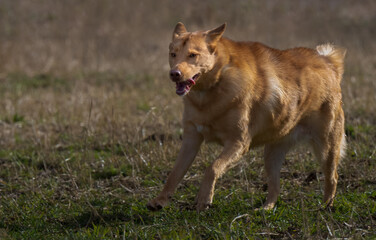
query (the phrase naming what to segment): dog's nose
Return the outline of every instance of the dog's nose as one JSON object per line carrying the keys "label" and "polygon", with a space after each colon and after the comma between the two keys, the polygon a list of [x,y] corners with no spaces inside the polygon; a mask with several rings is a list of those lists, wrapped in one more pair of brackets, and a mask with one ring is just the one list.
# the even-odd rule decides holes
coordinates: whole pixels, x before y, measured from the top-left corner
{"label": "dog's nose", "polygon": [[180,80],[182,75],[180,71],[178,70],[171,70],[170,73],[170,77],[172,81],[176,82]]}

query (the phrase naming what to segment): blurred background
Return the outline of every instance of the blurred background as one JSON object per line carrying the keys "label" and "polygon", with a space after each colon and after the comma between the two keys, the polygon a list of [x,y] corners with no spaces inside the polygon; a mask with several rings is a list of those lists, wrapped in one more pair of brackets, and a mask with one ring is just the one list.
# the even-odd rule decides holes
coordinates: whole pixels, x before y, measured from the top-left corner
{"label": "blurred background", "polygon": [[129,71],[133,72],[146,71],[154,73],[166,71],[167,49],[173,28],[178,21],[182,21],[190,31],[213,28],[227,21],[226,36],[238,40],[260,41],[277,48],[289,48],[299,46],[313,47],[319,44],[329,42],[348,48],[347,64],[356,65],[347,71],[375,68],[376,48],[375,34],[376,28],[376,2],[372,0],[357,1],[353,0],[306,0],[280,1],[276,0],[258,1],[234,0],[183,1],[163,0],[159,1],[147,0],[143,1],[133,0],[66,0],[62,1],[50,0],[37,0],[33,1],[23,0],[0,0],[0,71],[5,72],[20,71],[30,73],[69,73],[73,71]]}
{"label": "blurred background", "polygon": [[[259,41],[276,48],[284,49],[300,46],[310,47],[329,42],[348,49],[343,83],[344,106],[348,120],[355,124],[375,124],[376,101],[376,1],[372,0],[357,1],[351,0],[306,0],[280,1],[276,0],[258,1],[235,0],[231,1],[217,0],[199,1],[147,0],[143,1],[133,0],[67,0],[63,1],[49,0],[0,0],[0,79],[4,84],[2,90],[10,98],[1,106],[3,118],[14,118],[15,114],[30,116],[38,122],[45,111],[38,111],[38,105],[34,103],[31,113],[29,104],[35,97],[32,92],[36,92],[37,96],[52,104],[50,108],[59,112],[59,107],[84,106],[85,110],[72,110],[71,115],[83,114],[87,116],[89,111],[88,102],[96,99],[105,106],[117,104],[104,100],[118,98],[119,111],[128,111],[128,123],[138,111],[147,111],[155,107],[163,107],[170,105],[171,119],[179,119],[179,105],[172,105],[176,102],[180,104],[168,79],[167,52],[173,29],[178,21],[184,22],[189,31],[211,29],[225,22],[229,23],[224,36],[237,40]],[[71,103],[57,101],[65,96],[57,97],[56,86],[62,94],[60,85],[78,92],[67,96],[81,95],[81,99],[72,99]],[[119,98],[126,94],[129,98]],[[103,111],[99,110],[97,114],[101,115]]]}

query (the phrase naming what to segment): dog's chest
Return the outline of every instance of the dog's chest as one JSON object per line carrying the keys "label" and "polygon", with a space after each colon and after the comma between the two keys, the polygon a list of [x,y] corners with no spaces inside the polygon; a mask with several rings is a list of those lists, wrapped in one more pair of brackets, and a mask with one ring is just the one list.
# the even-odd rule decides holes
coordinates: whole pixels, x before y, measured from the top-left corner
{"label": "dog's chest", "polygon": [[226,138],[223,123],[222,114],[218,114],[219,110],[224,110],[220,108],[215,104],[218,101],[209,101],[207,98],[211,96],[205,91],[195,91],[192,95],[190,100],[186,102],[185,107],[185,112],[184,117],[187,122],[193,123],[197,132],[203,136],[206,142],[216,142],[222,144]]}
{"label": "dog's chest", "polygon": [[216,130],[211,126],[200,124],[195,124],[196,128],[196,131],[203,136],[206,142],[216,142],[221,144],[224,142],[223,135],[221,132],[221,131]]}

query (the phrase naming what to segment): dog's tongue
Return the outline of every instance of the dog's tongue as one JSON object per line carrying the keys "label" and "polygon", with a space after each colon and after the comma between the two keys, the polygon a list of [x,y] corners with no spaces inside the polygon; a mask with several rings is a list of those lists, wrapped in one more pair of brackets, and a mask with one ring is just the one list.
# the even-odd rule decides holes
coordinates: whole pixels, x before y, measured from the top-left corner
{"label": "dog's tongue", "polygon": [[192,79],[188,79],[187,81],[181,82],[177,82],[176,85],[176,92],[179,96],[183,96],[189,92],[191,87],[191,86],[195,84],[195,81]]}

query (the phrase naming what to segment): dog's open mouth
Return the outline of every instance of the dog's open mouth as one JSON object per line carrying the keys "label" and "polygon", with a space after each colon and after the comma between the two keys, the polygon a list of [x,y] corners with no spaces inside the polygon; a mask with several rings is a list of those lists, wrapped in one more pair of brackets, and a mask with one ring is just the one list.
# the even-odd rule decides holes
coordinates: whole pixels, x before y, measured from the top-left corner
{"label": "dog's open mouth", "polygon": [[179,82],[176,83],[176,92],[179,96],[183,96],[187,94],[190,90],[192,86],[196,84],[196,80],[197,80],[200,74],[196,74],[191,78],[185,81]]}

